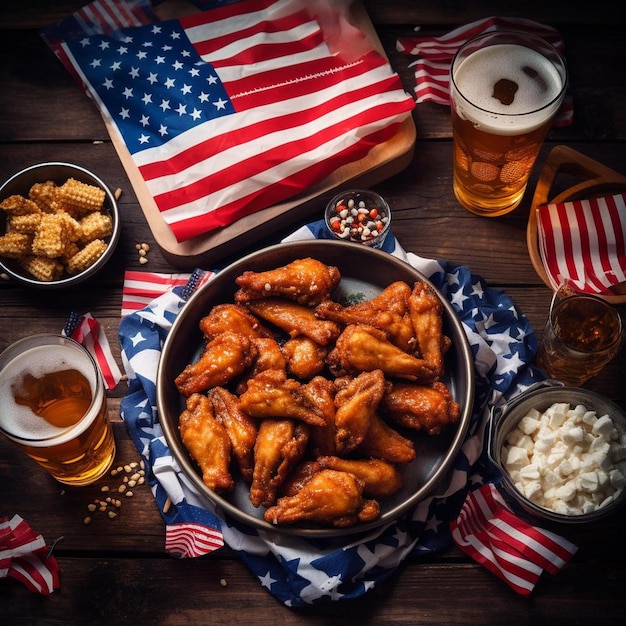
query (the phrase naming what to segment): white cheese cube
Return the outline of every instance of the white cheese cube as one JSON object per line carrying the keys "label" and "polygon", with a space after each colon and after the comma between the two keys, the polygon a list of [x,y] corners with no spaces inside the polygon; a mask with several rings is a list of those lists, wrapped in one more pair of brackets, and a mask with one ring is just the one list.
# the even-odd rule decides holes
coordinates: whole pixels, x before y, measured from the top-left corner
{"label": "white cheese cube", "polygon": [[527,415],[521,419],[517,426],[524,434],[529,435],[539,429],[541,425],[539,421],[529,415]]}
{"label": "white cheese cube", "polygon": [[601,437],[605,440],[609,441],[617,436],[617,435],[614,423],[608,415],[604,415],[597,420],[592,429],[592,433]]}
{"label": "white cheese cube", "polygon": [[583,441],[584,437],[584,432],[581,426],[573,426],[563,432],[562,440],[569,445],[575,444]]}
{"label": "white cheese cube", "polygon": [[523,492],[526,498],[532,501],[536,501],[541,500],[543,493],[540,481],[530,481],[525,483]]}
{"label": "white cheese cube", "polygon": [[555,493],[556,497],[564,502],[568,502],[572,500],[576,495],[576,480],[570,480],[558,488],[557,488]]}
{"label": "white cheese cube", "polygon": [[578,475],[576,483],[577,489],[590,493],[592,493],[598,489],[598,477],[596,471],[590,472],[583,472]]}
{"label": "white cheese cube", "polygon": [[540,480],[540,474],[538,466],[534,464],[530,463],[530,464],[520,468],[520,475],[522,479],[527,481],[532,480]]}
{"label": "white cheese cube", "polygon": [[511,467],[520,468],[526,465],[528,465],[529,461],[528,455],[526,450],[518,446],[512,446],[508,448],[505,461],[504,460],[505,467],[509,468]]}

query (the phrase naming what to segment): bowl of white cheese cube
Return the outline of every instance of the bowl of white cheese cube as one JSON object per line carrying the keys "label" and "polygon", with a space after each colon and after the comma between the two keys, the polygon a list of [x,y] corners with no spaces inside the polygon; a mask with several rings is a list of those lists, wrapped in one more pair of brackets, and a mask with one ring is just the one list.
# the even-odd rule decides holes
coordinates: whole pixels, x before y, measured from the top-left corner
{"label": "bowl of white cheese cube", "polygon": [[490,418],[487,451],[490,459],[501,472],[503,489],[528,513],[554,522],[577,523],[593,521],[609,514],[626,501],[626,412],[610,400],[590,390],[566,387],[555,381],[548,380],[533,386],[502,407],[493,408]]}

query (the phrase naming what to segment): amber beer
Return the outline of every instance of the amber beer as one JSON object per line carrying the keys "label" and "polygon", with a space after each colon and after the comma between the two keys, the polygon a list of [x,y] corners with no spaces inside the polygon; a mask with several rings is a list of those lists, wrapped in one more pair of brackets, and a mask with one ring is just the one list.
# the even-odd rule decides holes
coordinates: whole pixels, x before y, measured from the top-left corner
{"label": "amber beer", "polygon": [[622,342],[622,327],[620,315],[610,304],[595,296],[583,294],[575,294],[554,302],[551,308],[537,358],[537,364],[553,378],[562,382],[569,386],[579,386],[598,373],[617,354]]}
{"label": "amber beer", "polygon": [[521,202],[531,171],[544,139],[561,104],[565,93],[567,78],[565,62],[556,49],[542,39],[522,33],[501,31],[483,34],[471,40],[458,50],[451,66],[450,90],[453,136],[453,187],[456,198],[465,208],[479,215],[495,216],[510,212]]}
{"label": "amber beer", "polygon": [[61,483],[78,486],[90,484],[105,474],[112,464],[115,454],[115,443],[111,427],[107,417],[106,396],[100,372],[90,353],[80,344],[66,337],[54,335],[36,335],[17,342],[0,354],[0,430]]}

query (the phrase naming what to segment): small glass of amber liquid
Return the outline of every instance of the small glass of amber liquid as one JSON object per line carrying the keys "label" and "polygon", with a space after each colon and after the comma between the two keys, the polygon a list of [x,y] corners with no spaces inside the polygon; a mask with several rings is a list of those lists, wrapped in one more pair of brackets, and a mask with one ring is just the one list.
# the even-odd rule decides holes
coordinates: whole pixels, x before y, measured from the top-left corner
{"label": "small glass of amber liquid", "polygon": [[89,351],[76,341],[61,335],[41,334],[22,339],[9,346],[0,356],[0,431],[59,482],[69,485],[79,486],[91,484],[104,475],[112,465],[116,450],[113,433],[107,414],[106,392],[99,368]]}
{"label": "small glass of amber liquid", "polygon": [[621,347],[623,339],[622,320],[617,310],[604,300],[593,295],[577,293],[567,286],[561,286],[554,295],[542,340],[537,356],[537,363],[551,378],[559,380],[568,386],[578,387],[600,372],[603,367],[613,359]]}

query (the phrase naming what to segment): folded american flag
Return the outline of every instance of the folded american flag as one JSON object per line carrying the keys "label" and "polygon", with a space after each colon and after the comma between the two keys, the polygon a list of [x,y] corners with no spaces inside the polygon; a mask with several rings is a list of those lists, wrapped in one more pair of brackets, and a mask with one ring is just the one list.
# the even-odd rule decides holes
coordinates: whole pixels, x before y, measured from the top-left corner
{"label": "folded american flag", "polygon": [[468,494],[457,520],[451,524],[453,540],[460,549],[503,580],[515,591],[521,595],[530,595],[544,569],[555,575],[571,558],[577,552],[577,547],[562,537],[551,532],[528,524],[511,512],[499,492],[493,484],[486,484]]}
{"label": "folded american flag", "polygon": [[579,293],[610,294],[612,286],[626,281],[626,193],[611,196],[543,205],[539,208],[538,217],[539,250],[550,284],[556,290],[562,283],[571,283]]}
{"label": "folded american flag", "polygon": [[248,0],[202,3],[213,8],[177,19],[157,21],[147,0],[96,0],[69,20],[41,34],[97,104],[109,128],[121,138],[150,196],[179,242],[206,233],[293,196],[324,179],[343,165],[363,159],[373,147],[392,138],[415,105],[386,60],[371,48],[364,51],[364,36],[336,15],[333,29],[323,25],[302,0]]}
{"label": "folded american flag", "polygon": [[[468,40],[482,33],[497,30],[518,30],[528,32],[542,38],[550,43],[562,53],[564,46],[563,39],[557,30],[529,19],[500,17],[493,16],[466,24],[438,37],[406,37],[397,39],[397,51],[420,57],[410,66],[415,67],[416,87],[416,102],[432,102],[449,105],[449,73],[452,60],[458,49]],[[554,126],[567,126],[573,122],[573,107],[571,98],[567,94],[554,122]]]}
{"label": "folded american flag", "polygon": [[10,518],[6,517],[0,518],[0,578],[11,577],[22,582],[30,590],[47,596],[59,587],[58,564],[50,549],[48,549],[42,536],[36,534],[25,520],[17,514]]}

